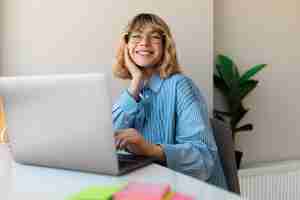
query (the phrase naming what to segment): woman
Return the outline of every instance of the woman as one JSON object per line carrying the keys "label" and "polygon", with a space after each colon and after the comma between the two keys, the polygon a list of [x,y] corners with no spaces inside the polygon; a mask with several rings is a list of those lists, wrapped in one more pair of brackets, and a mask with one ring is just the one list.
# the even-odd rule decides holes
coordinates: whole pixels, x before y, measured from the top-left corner
{"label": "woman", "polygon": [[139,155],[154,156],[166,163],[167,167],[183,173],[206,181],[222,187],[226,189],[226,184],[223,172],[220,163],[215,142],[209,124],[207,109],[204,99],[199,90],[191,80],[182,74],[176,58],[175,44],[167,24],[159,17],[153,14],[139,14],[133,18],[127,27],[126,33],[122,35],[122,39],[117,54],[117,64],[113,66],[114,75],[122,79],[130,79],[130,84],[127,90],[123,92],[117,102],[113,107],[113,121],[116,134],[116,142],[117,148],[124,149]]}

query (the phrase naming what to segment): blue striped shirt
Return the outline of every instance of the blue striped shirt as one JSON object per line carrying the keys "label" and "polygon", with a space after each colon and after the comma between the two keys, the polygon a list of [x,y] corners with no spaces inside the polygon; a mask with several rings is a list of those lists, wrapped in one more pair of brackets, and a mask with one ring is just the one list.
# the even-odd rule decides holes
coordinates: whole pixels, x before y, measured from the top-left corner
{"label": "blue striped shirt", "polygon": [[113,107],[113,124],[115,130],[119,129],[134,128],[138,130],[148,142],[155,144],[161,144],[166,157],[167,166],[172,169],[208,182],[226,189],[227,188],[214,137],[210,128],[207,107],[204,99],[199,90],[192,81],[192,80],[181,74],[176,74],[171,76],[166,79],[161,79],[159,75],[154,74],[140,92],[140,101],[137,102],[125,89]]}

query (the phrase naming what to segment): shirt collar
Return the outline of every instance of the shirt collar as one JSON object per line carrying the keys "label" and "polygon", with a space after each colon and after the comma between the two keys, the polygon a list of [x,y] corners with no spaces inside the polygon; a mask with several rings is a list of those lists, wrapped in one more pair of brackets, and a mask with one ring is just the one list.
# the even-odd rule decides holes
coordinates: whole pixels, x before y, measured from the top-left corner
{"label": "shirt collar", "polygon": [[148,82],[145,87],[148,88],[149,88],[153,91],[157,93],[158,93],[160,89],[163,82],[163,79],[161,79],[159,74],[153,74]]}

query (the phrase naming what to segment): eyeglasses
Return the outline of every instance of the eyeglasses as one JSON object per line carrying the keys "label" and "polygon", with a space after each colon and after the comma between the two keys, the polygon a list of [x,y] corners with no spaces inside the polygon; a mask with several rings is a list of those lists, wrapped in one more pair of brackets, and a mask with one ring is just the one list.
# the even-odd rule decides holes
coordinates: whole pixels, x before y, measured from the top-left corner
{"label": "eyeglasses", "polygon": [[132,32],[127,35],[128,42],[136,43],[136,44],[141,42],[144,38],[148,41],[150,41],[150,43],[155,44],[160,44],[162,42],[163,36],[162,34],[156,32],[148,34],[144,34],[136,32]]}

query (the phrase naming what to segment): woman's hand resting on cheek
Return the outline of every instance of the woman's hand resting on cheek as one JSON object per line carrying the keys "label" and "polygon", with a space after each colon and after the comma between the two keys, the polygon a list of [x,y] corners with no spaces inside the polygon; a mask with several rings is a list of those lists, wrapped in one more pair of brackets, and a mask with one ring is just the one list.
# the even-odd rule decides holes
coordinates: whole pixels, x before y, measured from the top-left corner
{"label": "woman's hand resting on cheek", "polygon": [[138,67],[132,60],[130,57],[127,45],[124,49],[124,52],[125,64],[132,77],[130,85],[128,89],[128,91],[137,101],[139,93],[142,87],[143,81],[143,74],[142,72]]}

